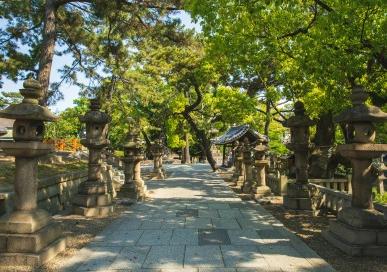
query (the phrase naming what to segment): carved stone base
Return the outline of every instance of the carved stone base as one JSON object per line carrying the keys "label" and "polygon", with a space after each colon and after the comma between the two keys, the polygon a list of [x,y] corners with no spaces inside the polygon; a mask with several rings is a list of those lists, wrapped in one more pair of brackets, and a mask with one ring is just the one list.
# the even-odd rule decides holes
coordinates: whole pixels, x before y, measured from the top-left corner
{"label": "carved stone base", "polygon": [[246,183],[242,186],[241,190],[242,188],[242,192],[248,194],[246,193],[251,193],[252,191],[252,187],[250,183],[248,182],[244,182]]}
{"label": "carved stone base", "polygon": [[253,192],[252,194],[254,198],[255,199],[259,199],[263,197],[270,196],[271,194],[271,189],[267,186],[259,186],[255,188],[253,188]]}
{"label": "carved stone base", "polygon": [[291,197],[287,195],[286,194],[283,198],[283,205],[287,208],[297,210],[310,210],[312,209],[311,200],[310,198],[301,198]]}
{"label": "carved stone base", "polygon": [[138,180],[140,181],[135,181],[136,190],[137,196],[137,200],[142,201],[146,199],[147,195],[147,187],[144,182],[143,180]]}
{"label": "carved stone base", "polygon": [[328,230],[324,231],[322,234],[325,239],[333,245],[343,251],[347,254],[353,256],[387,256],[387,229],[367,229],[357,228],[337,220],[331,220]]}
{"label": "carved stone base", "polygon": [[110,215],[113,211],[112,198],[111,194],[108,194],[106,184],[100,181],[85,181],[80,185],[79,190],[79,194],[74,197],[73,202],[73,212],[76,214],[88,217],[105,217]]}
{"label": "carved stone base", "polygon": [[244,183],[244,176],[236,176],[238,177],[234,180],[235,182],[235,186],[240,189],[242,189],[242,187]]}
{"label": "carved stone base", "polygon": [[165,173],[164,169],[159,169],[152,172],[152,179],[159,180],[164,180],[165,178]]}
{"label": "carved stone base", "polygon": [[38,266],[46,262],[57,255],[61,251],[65,250],[66,245],[65,240],[62,236],[62,228],[60,224],[56,223],[51,223],[32,233],[0,233],[0,264],[5,265],[27,265]]}
{"label": "carved stone base", "polygon": [[31,266],[36,267],[40,266],[53,258],[59,253],[66,249],[66,238],[60,238],[47,246],[37,253],[0,253],[0,265],[27,265]]}
{"label": "carved stone base", "polygon": [[287,186],[287,193],[288,194],[283,197],[283,205],[288,208],[290,209],[301,210],[312,210],[312,205],[311,200],[309,196],[309,193],[308,188],[306,184],[292,183],[288,183]]}
{"label": "carved stone base", "polygon": [[126,198],[137,199],[137,195],[135,187],[133,183],[125,183],[125,184],[121,186],[119,193],[118,191],[118,196],[122,198]]}
{"label": "carved stone base", "polygon": [[113,205],[106,205],[108,206],[92,207],[85,207],[73,206],[73,210],[74,214],[83,215],[81,216],[90,217],[106,217],[110,215],[111,215],[114,210],[114,209]]}

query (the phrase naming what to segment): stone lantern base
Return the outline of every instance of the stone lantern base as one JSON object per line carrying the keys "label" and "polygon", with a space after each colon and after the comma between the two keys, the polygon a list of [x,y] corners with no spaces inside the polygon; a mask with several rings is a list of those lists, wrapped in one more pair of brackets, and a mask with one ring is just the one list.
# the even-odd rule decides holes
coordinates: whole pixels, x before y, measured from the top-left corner
{"label": "stone lantern base", "polygon": [[165,178],[165,170],[163,168],[159,168],[159,169],[154,170],[152,173],[153,178],[152,179],[160,180],[164,180]]}
{"label": "stone lantern base", "polygon": [[106,192],[106,184],[102,183],[96,185],[96,182],[86,181],[80,185],[79,194],[74,198],[73,203],[73,213],[81,215],[88,217],[102,217],[109,216],[113,212],[114,208],[112,202],[111,195]]}
{"label": "stone lantern base", "polygon": [[235,186],[239,189],[242,189],[242,187],[244,183],[244,176],[242,175],[237,176],[234,180],[235,182]]}
{"label": "stone lantern base", "polygon": [[124,198],[128,198],[136,200],[137,198],[137,193],[134,185],[134,181],[129,182],[131,183],[126,183],[121,186],[119,192],[118,191],[118,196]]}
{"label": "stone lantern base", "polygon": [[372,228],[362,228],[354,227],[346,223],[339,220],[331,220],[328,230],[322,232],[323,237],[330,243],[336,247],[340,249],[347,254],[353,256],[387,256],[387,227],[382,229]]}
{"label": "stone lantern base", "polygon": [[271,189],[267,186],[258,186],[252,189],[252,195],[254,199],[259,199],[264,197],[272,195],[271,194]]}
{"label": "stone lantern base", "polygon": [[45,263],[54,257],[60,252],[65,250],[66,246],[66,239],[62,235],[62,228],[60,224],[51,221],[48,212],[38,209],[31,211],[17,211],[0,218],[0,263],[3,265],[28,265],[36,267]]}
{"label": "stone lantern base", "polygon": [[142,201],[146,199],[147,195],[147,187],[144,182],[143,180],[137,180],[135,181],[136,185],[136,188],[137,200]]}
{"label": "stone lantern base", "polygon": [[312,208],[311,200],[309,194],[308,188],[307,188],[306,184],[298,184],[294,182],[289,182],[287,186],[287,195],[283,195],[283,204],[286,208],[298,210],[311,210]]}

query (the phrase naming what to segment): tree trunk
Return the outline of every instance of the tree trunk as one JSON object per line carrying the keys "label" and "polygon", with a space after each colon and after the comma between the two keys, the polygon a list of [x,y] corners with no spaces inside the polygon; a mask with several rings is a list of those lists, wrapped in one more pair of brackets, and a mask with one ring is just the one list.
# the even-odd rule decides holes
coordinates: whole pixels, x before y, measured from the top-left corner
{"label": "tree trunk", "polygon": [[309,159],[309,176],[312,178],[329,178],[333,177],[335,169],[330,169],[331,161],[332,157],[331,150],[335,140],[335,125],[333,121],[332,113],[329,112],[324,114],[320,115],[318,121],[316,125],[316,133],[313,139],[313,143],[315,144],[315,148]]}
{"label": "tree trunk", "polygon": [[217,170],[218,167],[215,160],[214,159],[211,150],[211,143],[209,139],[205,135],[204,131],[199,129],[194,121],[188,112],[184,112],[183,115],[186,120],[199,141],[202,148],[211,167],[214,171]]}
{"label": "tree trunk", "polygon": [[335,123],[334,125],[333,120],[332,113],[330,112],[328,113],[322,114],[319,118],[317,123],[316,126],[316,133],[314,138],[313,141],[317,146],[331,146],[334,144],[335,138]]}
{"label": "tree trunk", "polygon": [[45,13],[44,25],[43,34],[43,39],[40,58],[39,66],[38,79],[42,87],[43,92],[43,96],[40,102],[41,105],[47,105],[48,99],[48,92],[50,80],[50,76],[55,49],[56,33],[56,8],[55,0],[46,0]]}
{"label": "tree trunk", "polygon": [[271,106],[270,101],[267,97],[266,99],[265,105],[266,107],[265,124],[264,131],[264,135],[269,136],[269,132],[271,120],[271,112],[270,114]]}
{"label": "tree trunk", "polygon": [[189,164],[191,163],[190,152],[189,139],[189,135],[186,131],[185,136],[185,142],[186,144],[184,148],[184,158],[185,162],[183,163]]}

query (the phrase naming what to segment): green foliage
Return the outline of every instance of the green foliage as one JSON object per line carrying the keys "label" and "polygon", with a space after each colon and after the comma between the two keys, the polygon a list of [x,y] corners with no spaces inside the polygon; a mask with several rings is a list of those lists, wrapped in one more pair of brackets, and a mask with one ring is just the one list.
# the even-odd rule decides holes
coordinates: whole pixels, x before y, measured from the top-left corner
{"label": "green foliage", "polygon": [[46,129],[45,137],[52,139],[59,139],[74,138],[78,138],[82,128],[82,124],[78,118],[83,115],[87,112],[89,103],[86,98],[80,98],[73,101],[75,106],[67,109],[59,115],[60,119],[56,122],[49,123]]}
{"label": "green foliage", "polygon": [[4,108],[12,104],[17,104],[21,102],[23,98],[21,94],[18,92],[4,92],[0,93],[0,109]]}

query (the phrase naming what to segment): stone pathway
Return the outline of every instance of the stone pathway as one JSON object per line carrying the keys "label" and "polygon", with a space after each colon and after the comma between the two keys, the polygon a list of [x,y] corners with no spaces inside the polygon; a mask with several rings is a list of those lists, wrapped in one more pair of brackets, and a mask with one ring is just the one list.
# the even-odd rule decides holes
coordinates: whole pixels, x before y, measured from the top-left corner
{"label": "stone pathway", "polygon": [[177,165],[164,166],[173,174],[165,181],[151,181],[147,182],[153,200],[133,206],[96,237],[94,241],[80,251],[66,263],[65,271],[108,271],[157,272],[242,272],[265,271],[334,271],[330,266],[296,236],[284,228],[282,224],[259,205],[253,202],[242,202],[219,176],[213,173],[207,165],[199,164],[191,166]]}

